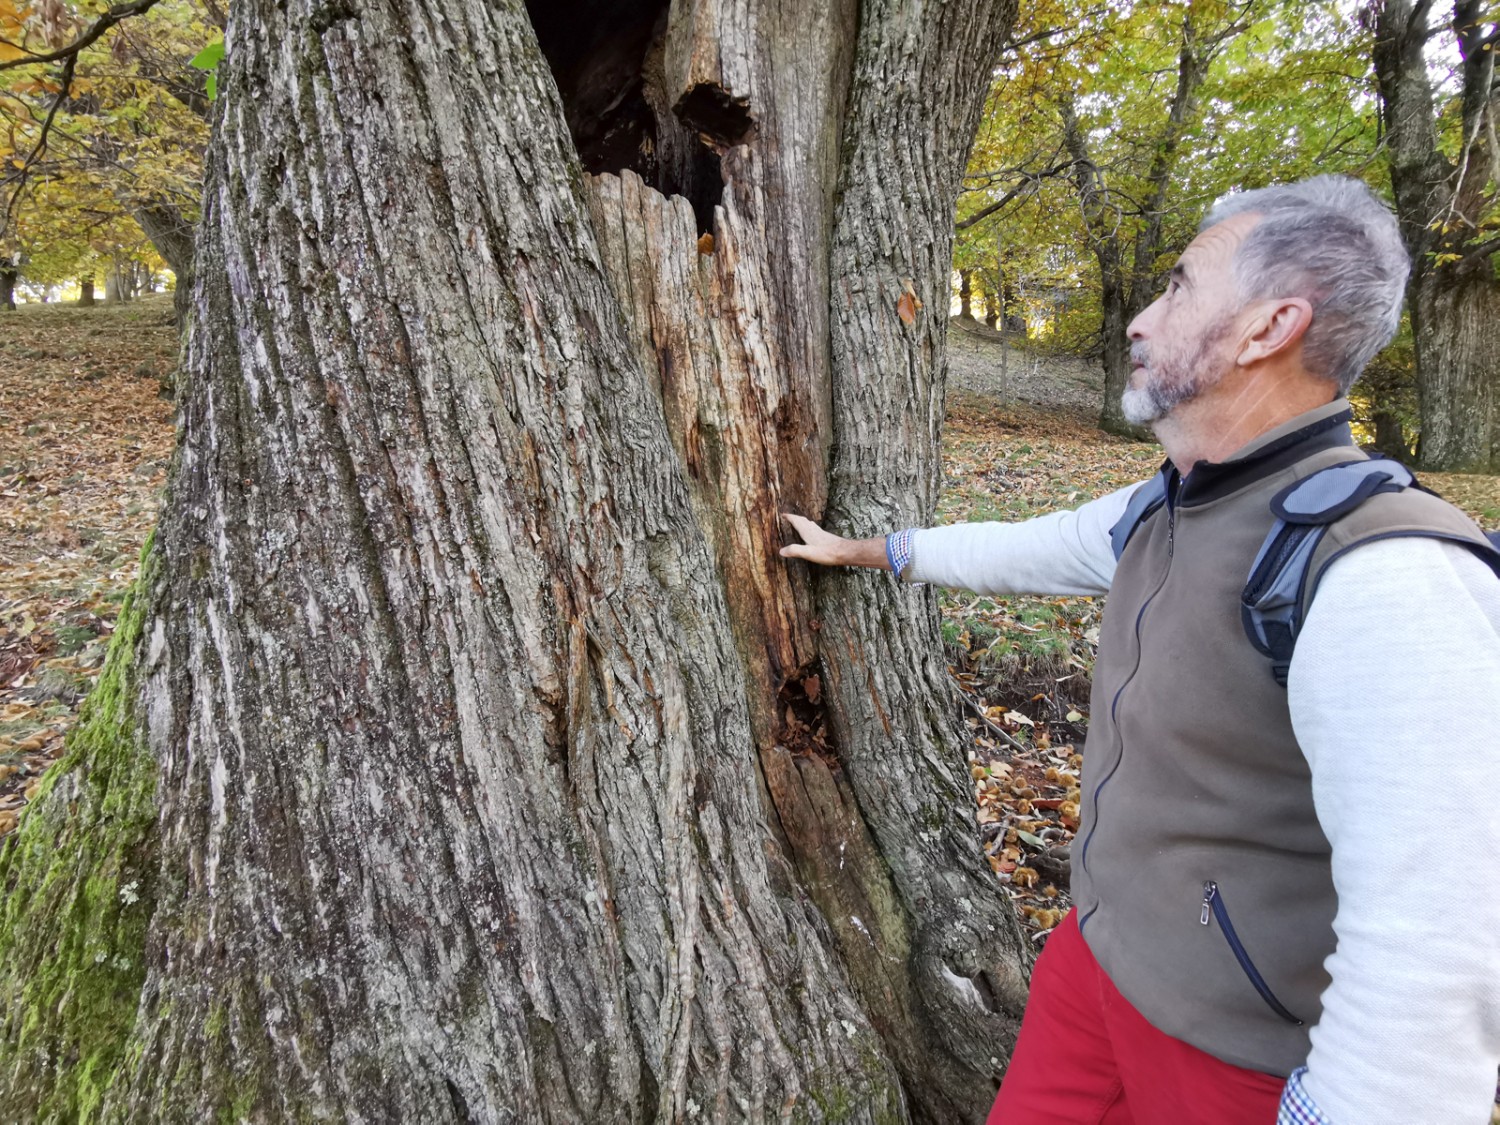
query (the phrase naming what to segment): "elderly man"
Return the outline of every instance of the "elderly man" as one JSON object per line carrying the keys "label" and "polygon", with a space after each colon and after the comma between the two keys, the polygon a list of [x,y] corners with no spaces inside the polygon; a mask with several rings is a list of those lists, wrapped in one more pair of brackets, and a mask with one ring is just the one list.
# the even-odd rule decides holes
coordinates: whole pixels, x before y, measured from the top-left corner
{"label": "elderly man", "polygon": [[1130,325],[1133,370],[1123,403],[1127,417],[1153,426],[1167,454],[1155,510],[1133,502],[1134,488],[1021,524],[969,524],[852,542],[789,515],[803,542],[781,550],[787,558],[893,570],[900,578],[996,593],[1109,593],[1095,674],[1081,826],[1073,855],[1074,910],[1053,934],[1034,971],[1030,1005],[990,1122],[1418,1125],[1487,1121],[1500,1061],[1500,591],[1494,551],[1466,518],[1418,488],[1395,489],[1331,510],[1329,530],[1307,570],[1305,613],[1279,680],[1241,618],[1241,590],[1292,485],[1331,465],[1364,460],[1351,441],[1345,392],[1396,328],[1409,264],[1390,212],[1358,181],[1328,177],[1229,196],[1214,209],[1175,267],[1162,296]]}

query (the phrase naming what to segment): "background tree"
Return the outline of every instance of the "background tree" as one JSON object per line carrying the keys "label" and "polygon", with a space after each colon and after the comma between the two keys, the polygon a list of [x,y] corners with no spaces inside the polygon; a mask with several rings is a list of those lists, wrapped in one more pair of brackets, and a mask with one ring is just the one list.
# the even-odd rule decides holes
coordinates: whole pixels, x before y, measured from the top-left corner
{"label": "background tree", "polygon": [[1014,12],[997,0],[844,0],[816,11],[766,4],[499,4],[243,2],[231,16],[217,140],[210,151],[178,457],[162,522],[87,719],[0,858],[0,1064],[8,1118],[96,1119],[358,1117],[375,1120],[980,1119],[1025,996],[1026,943],[980,858],[930,594],[872,575],[808,577],[777,559],[780,511],[800,508],[853,535],[929,520],[935,499],[953,205],[993,57]]}
{"label": "background tree", "polygon": [[[223,24],[217,9],[195,2],[163,5],[147,0],[111,8],[101,18],[94,10],[56,0],[15,8],[10,0],[0,0],[0,187],[0,236],[24,240],[34,255],[58,256],[85,231],[96,252],[113,259],[112,250],[99,244],[119,216],[129,216],[152,241],[156,254],[178,274],[178,312],[181,319],[191,290],[192,226],[197,216],[204,144],[208,134],[205,76],[188,63]],[[122,234],[114,246],[136,242],[134,234]],[[56,252],[44,243],[55,235],[62,244]]]}
{"label": "background tree", "polygon": [[1370,37],[1334,3],[1193,3],[1164,6],[1108,6],[1080,13],[1075,21],[1041,7],[1034,20],[1024,12],[1015,50],[1004,55],[971,163],[957,219],[961,249],[977,223],[1002,223],[1004,243],[1026,257],[1019,271],[1031,292],[1052,294],[1046,338],[1055,346],[1101,356],[1106,376],[1100,425],[1120,432],[1119,395],[1128,376],[1127,324],[1160,290],[1163,273],[1191,238],[1204,211],[1222,193],[1332,171],[1379,177],[1378,121],[1365,59]]}
{"label": "background tree", "polygon": [[[1408,290],[1422,422],[1419,460],[1428,469],[1500,472],[1500,322],[1500,145],[1495,140],[1500,92],[1496,82],[1495,56],[1500,47],[1500,25],[1493,6],[1478,0],[1456,0],[1446,21],[1434,19],[1431,0],[1387,0],[1367,10],[1375,31],[1373,57],[1389,156],[1390,183],[1414,268]],[[1446,76],[1431,51],[1445,45],[1457,63]]]}

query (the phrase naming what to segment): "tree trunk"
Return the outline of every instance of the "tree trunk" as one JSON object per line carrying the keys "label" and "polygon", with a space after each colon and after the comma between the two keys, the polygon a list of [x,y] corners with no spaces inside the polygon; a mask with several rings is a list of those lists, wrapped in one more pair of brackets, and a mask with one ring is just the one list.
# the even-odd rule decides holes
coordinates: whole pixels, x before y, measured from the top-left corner
{"label": "tree trunk", "polygon": [[1418,365],[1418,391],[1422,424],[1419,448],[1421,466],[1445,471],[1500,472],[1500,376],[1496,370],[1500,347],[1500,289],[1487,262],[1482,269],[1454,276],[1454,271],[1433,270],[1413,285],[1413,329]]}
{"label": "tree trunk", "polygon": [[95,279],[91,274],[80,279],[80,296],[79,305],[85,307],[91,307],[96,304],[95,291]]}
{"label": "tree trunk", "polygon": [[993,291],[997,286],[987,287],[984,295],[986,315],[984,319],[986,324],[990,327],[999,330],[1003,324],[1002,313],[1002,302],[998,293]]}
{"label": "tree trunk", "polygon": [[163,260],[175,274],[174,315],[179,331],[185,330],[192,305],[194,244],[194,226],[185,219],[180,209],[170,203],[160,201],[134,209],[134,217]]}
{"label": "tree trunk", "polygon": [[961,317],[970,320],[974,320],[972,308],[973,300],[972,280],[973,276],[973,270],[960,270],[960,287],[959,292]]}
{"label": "tree trunk", "polygon": [[129,298],[126,290],[120,261],[116,256],[105,270],[105,305],[121,304]]}
{"label": "tree trunk", "polygon": [[1004,332],[1020,334],[1024,339],[1028,332],[1027,323],[1018,287],[1007,274],[1002,284],[1003,324]]}
{"label": "tree trunk", "polygon": [[16,309],[14,297],[14,289],[19,277],[18,269],[11,267],[0,267],[0,306],[12,311]]}
{"label": "tree trunk", "polygon": [[[580,39],[577,10],[537,5],[532,23],[518,4],[245,2],[231,15],[219,132],[209,154],[183,406],[183,445],[133,617],[118,632],[93,742],[75,735],[68,762],[0,855],[6,910],[0,932],[0,1064],[9,1119],[340,1119],[437,1121],[982,1120],[1026,992],[1027,945],[980,857],[931,594],[873,576],[807,573],[778,559],[780,511],[804,510],[851,534],[928,522],[935,503],[953,204],[993,56],[1015,13],[1000,0],[849,0],[809,12],[768,3],[616,4]],[[156,818],[108,816],[153,796]]]}
{"label": "tree trunk", "polygon": [[1402,422],[1396,415],[1378,410],[1372,417],[1375,431],[1372,449],[1386,456],[1404,461],[1411,455],[1406,439]]}
{"label": "tree trunk", "polygon": [[1425,469],[1500,473],[1500,367],[1494,360],[1500,341],[1500,283],[1492,260],[1500,245],[1483,220],[1496,203],[1493,168],[1500,155],[1495,149],[1495,44],[1500,41],[1500,23],[1484,16],[1481,0],[1457,0],[1452,9],[1452,27],[1459,43],[1459,160],[1450,160],[1439,145],[1437,109],[1423,51],[1430,37],[1429,5],[1403,0],[1385,0],[1376,7],[1373,55],[1397,213],[1413,266],[1407,294],[1411,310],[1421,427],[1419,462]]}

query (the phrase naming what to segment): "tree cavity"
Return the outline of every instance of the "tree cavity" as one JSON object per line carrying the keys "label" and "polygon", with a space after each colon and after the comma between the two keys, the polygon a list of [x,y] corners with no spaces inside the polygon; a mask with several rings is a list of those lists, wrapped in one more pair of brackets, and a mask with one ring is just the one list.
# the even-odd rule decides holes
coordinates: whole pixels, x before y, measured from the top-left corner
{"label": "tree cavity", "polygon": [[708,82],[695,85],[673,103],[666,89],[664,47],[669,5],[665,0],[526,0],[531,21],[562,98],[566,119],[583,167],[591,175],[630,169],[663,195],[681,195],[691,203],[699,234],[712,233],[713,213],[724,191],[721,155],[727,147],[746,142],[755,129],[748,102]]}

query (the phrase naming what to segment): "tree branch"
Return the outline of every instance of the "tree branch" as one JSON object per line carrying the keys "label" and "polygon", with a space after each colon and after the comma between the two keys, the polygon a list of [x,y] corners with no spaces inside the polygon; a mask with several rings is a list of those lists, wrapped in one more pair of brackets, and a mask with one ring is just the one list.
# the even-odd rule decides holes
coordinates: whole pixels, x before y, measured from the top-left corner
{"label": "tree branch", "polygon": [[0,71],[31,65],[37,65],[67,59],[71,63],[81,51],[96,41],[118,22],[146,12],[161,0],[136,0],[132,3],[111,7],[85,32],[71,44],[50,53],[38,54],[27,52],[25,57],[0,62]]}
{"label": "tree branch", "polygon": [[1481,243],[1466,253],[1457,265],[1460,268],[1479,261],[1485,257],[1500,251],[1500,234]]}
{"label": "tree branch", "polygon": [[1056,165],[1039,173],[1023,174],[1023,180],[1008,192],[998,201],[965,218],[955,224],[955,231],[961,231],[971,227],[1005,207],[1026,190],[1038,186],[1042,180],[1059,174],[1073,167],[1074,161],[1069,161],[1062,164]]}
{"label": "tree branch", "polygon": [[[30,170],[40,158],[45,149],[48,136],[59,108],[69,95],[78,57],[76,53],[67,57],[60,80],[60,88],[45,118],[36,143],[23,165],[6,179],[18,185],[7,201],[4,214],[0,218],[0,235],[4,235],[9,229],[11,220],[25,186],[26,178]],[[152,4],[158,0],[149,0]]]}

